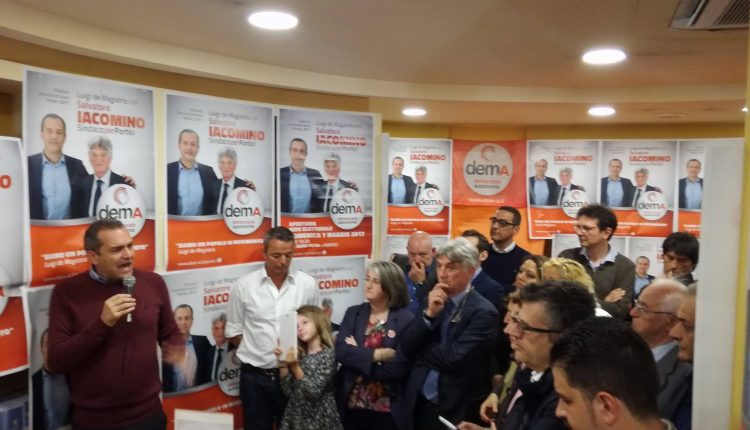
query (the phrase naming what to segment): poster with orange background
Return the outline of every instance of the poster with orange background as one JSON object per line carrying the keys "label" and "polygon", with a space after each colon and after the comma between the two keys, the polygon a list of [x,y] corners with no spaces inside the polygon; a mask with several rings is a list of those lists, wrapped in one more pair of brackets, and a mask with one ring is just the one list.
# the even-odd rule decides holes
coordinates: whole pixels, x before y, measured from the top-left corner
{"label": "poster with orange background", "polygon": [[487,141],[483,142],[460,140],[453,140],[453,169],[452,182],[453,204],[484,206],[499,206],[506,205],[518,208],[526,206],[526,185],[524,175],[526,168],[526,142],[522,140],[504,141]]}

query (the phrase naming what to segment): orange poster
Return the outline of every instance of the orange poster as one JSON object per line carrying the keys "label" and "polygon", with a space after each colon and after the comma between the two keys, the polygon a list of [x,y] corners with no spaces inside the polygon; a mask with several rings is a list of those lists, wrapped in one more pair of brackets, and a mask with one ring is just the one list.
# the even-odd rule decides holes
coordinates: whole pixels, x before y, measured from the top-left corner
{"label": "orange poster", "polygon": [[526,203],[526,185],[524,175],[526,168],[526,149],[525,140],[484,142],[453,140],[453,160],[452,191],[454,195],[452,203],[456,204],[486,206],[503,206],[524,207]]}
{"label": "orange poster", "polygon": [[16,372],[28,367],[26,331],[23,306],[21,297],[8,297],[9,289],[0,287],[0,351],[4,351],[0,355],[0,376]]}

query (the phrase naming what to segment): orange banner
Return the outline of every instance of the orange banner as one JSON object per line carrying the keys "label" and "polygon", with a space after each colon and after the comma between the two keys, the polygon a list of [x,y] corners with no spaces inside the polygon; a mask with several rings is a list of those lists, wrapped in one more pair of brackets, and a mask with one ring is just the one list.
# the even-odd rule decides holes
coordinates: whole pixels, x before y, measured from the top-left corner
{"label": "orange banner", "polygon": [[529,213],[531,224],[531,228],[536,238],[541,239],[550,239],[556,234],[575,234],[573,227],[577,221],[576,218],[572,218],[565,214],[561,208],[547,208],[536,207],[530,208]]}
{"label": "orange banner", "polygon": [[[458,236],[464,231],[470,229],[475,229],[484,234],[491,240],[489,236],[489,218],[493,216],[496,210],[496,207],[454,205],[452,208],[453,212],[451,234],[453,236]],[[517,244],[528,251],[533,254],[544,254],[545,250],[545,240],[540,240],[530,239],[528,233],[527,215],[528,211],[524,208],[518,208],[522,220],[519,228],[519,232],[514,239]]]}
{"label": "orange banner", "polygon": [[[80,225],[58,226],[51,226],[31,225],[31,242],[32,286],[48,285],[88,269],[90,265],[83,249],[83,235],[89,224],[85,223]],[[155,264],[155,220],[147,219],[142,229],[134,239],[135,259],[135,267],[142,270],[153,271]]]}
{"label": "orange banner", "polygon": [[230,413],[234,414],[234,428],[239,429],[243,428],[243,420],[241,404],[239,397],[229,396],[222,391],[217,384],[213,386],[193,392],[187,393],[183,392],[178,395],[165,395],[163,398],[163,408],[168,421],[167,430],[174,430],[174,413],[175,409],[183,409],[203,411]]}
{"label": "orange banner", "polygon": [[667,237],[673,230],[673,211],[668,210],[662,218],[652,221],[646,220],[634,209],[612,209],[617,218],[618,226],[615,235],[620,236],[660,237]]}
{"label": "orange banner", "polygon": [[295,257],[328,256],[370,255],[372,246],[372,217],[368,215],[364,217],[358,226],[350,230],[344,230],[335,225],[330,216],[307,217],[301,218],[282,216],[281,225],[288,228],[295,234],[296,244]]}
{"label": "orange banner", "polygon": [[700,238],[701,220],[701,211],[678,211],[678,226],[677,231],[687,232],[699,238]]}
{"label": "orange banner", "polygon": [[453,204],[496,206],[506,205],[516,207],[526,207],[526,183],[525,179],[526,161],[526,144],[523,140],[483,142],[453,140],[453,177],[452,181]]}
{"label": "orange banner", "polygon": [[25,322],[22,301],[21,297],[10,297],[4,296],[1,288],[0,291],[0,352],[0,376],[20,370],[28,366]]}
{"label": "orange banner", "polygon": [[203,221],[187,221],[168,219],[169,238],[168,245],[168,258],[167,271],[202,268],[262,261],[263,257],[262,253],[263,249],[262,240],[264,233],[271,228],[271,218],[264,218],[260,227],[254,232],[248,235],[239,235],[234,233],[227,228],[224,219],[219,219]]}
{"label": "orange banner", "polygon": [[449,207],[444,207],[439,214],[432,216],[426,216],[419,210],[417,206],[396,206],[388,205],[388,227],[387,234],[394,235],[408,235],[419,230],[436,235],[447,235],[449,232]]}

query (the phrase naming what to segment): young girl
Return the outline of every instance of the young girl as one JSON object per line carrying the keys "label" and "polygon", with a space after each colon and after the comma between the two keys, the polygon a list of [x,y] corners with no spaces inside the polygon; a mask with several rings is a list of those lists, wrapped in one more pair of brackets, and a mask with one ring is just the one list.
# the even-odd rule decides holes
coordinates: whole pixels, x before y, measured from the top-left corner
{"label": "young girl", "polygon": [[275,352],[280,361],[280,374],[282,390],[289,399],[281,424],[280,430],[316,430],[343,429],[334,398],[334,381],[337,369],[329,321],[321,309],[315,306],[303,306],[297,310],[297,332],[300,349],[299,360],[293,350],[288,351],[282,358],[282,351],[277,348]]}

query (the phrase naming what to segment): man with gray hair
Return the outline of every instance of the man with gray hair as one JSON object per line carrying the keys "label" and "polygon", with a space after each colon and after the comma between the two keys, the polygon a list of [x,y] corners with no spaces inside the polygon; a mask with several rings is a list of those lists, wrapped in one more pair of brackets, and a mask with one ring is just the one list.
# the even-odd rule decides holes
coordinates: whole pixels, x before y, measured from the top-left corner
{"label": "man with gray hair", "polygon": [[577,185],[571,183],[572,176],[573,172],[572,168],[568,167],[560,168],[559,175],[559,180],[560,184],[558,193],[556,199],[556,203],[559,207],[561,205],[564,199],[571,191],[576,190],[580,190],[585,191],[585,187]]}
{"label": "man with gray hair", "polygon": [[438,282],[428,294],[427,307],[402,334],[401,346],[405,355],[414,361],[405,392],[403,416],[398,418],[401,429],[443,429],[439,416],[455,424],[465,420],[479,423],[479,406],[490,391],[491,365],[500,320],[495,306],[472,289],[471,280],[478,264],[478,250],[466,239],[461,237],[445,242],[436,252]]}
{"label": "man with gray hair", "polygon": [[250,188],[255,191],[256,189],[254,183],[251,181],[238,178],[235,173],[237,165],[237,154],[235,150],[231,148],[223,148],[218,153],[218,167],[220,174],[220,178],[215,182],[214,186],[213,195],[217,197],[216,213],[222,215],[224,204],[228,195],[236,188],[243,187]]}
{"label": "man with gray hair", "polygon": [[72,218],[96,217],[96,208],[102,193],[112,185],[128,183],[133,186],[135,185],[132,180],[128,181],[129,178],[116,174],[110,170],[113,153],[113,147],[109,138],[105,136],[92,136],[88,142],[88,151],[89,161],[94,173],[78,179],[73,182],[72,209]]}
{"label": "man with gray hair", "polygon": [[437,185],[426,182],[427,172],[427,168],[424,166],[418,166],[415,170],[415,182],[414,203],[417,204],[420,196],[427,189],[440,189]]}
{"label": "man with gray hair", "polygon": [[210,351],[211,362],[210,375],[210,379],[213,381],[217,381],[220,367],[228,352],[234,350],[235,346],[229,342],[224,333],[226,325],[226,313],[222,313],[212,319],[212,336],[214,340],[214,344]]}
{"label": "man with gray hair", "polygon": [[635,188],[633,191],[634,194],[632,202],[632,206],[636,208],[639,198],[640,200],[641,196],[647,192],[652,191],[662,192],[661,188],[652,186],[647,184],[649,173],[648,169],[644,168],[640,168],[635,171]]}
{"label": "man with gray hair", "polygon": [[322,192],[322,196],[318,196],[322,203],[323,212],[329,212],[329,208],[332,198],[337,191],[344,188],[350,188],[359,191],[357,185],[352,181],[347,181],[340,178],[341,164],[341,158],[336,152],[330,152],[324,158],[324,169],[326,177],[323,183],[317,188]]}

